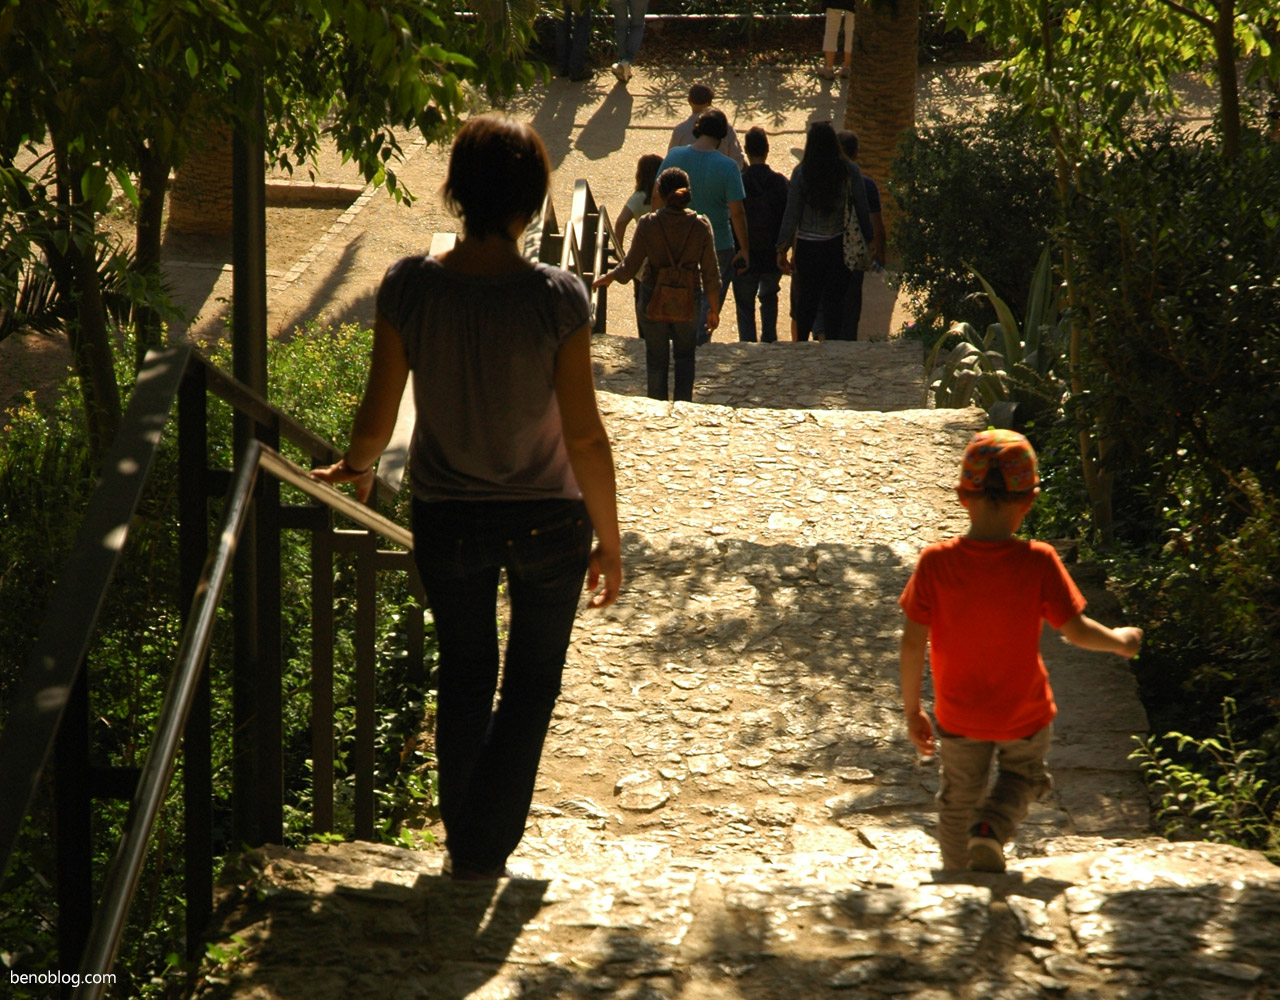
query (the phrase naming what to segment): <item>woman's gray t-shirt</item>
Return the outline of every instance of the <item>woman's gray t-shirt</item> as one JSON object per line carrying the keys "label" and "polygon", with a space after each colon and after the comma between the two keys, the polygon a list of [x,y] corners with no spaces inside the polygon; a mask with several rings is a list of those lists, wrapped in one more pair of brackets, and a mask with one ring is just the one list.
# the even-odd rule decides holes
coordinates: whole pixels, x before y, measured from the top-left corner
{"label": "woman's gray t-shirt", "polygon": [[412,373],[416,414],[409,464],[412,493],[422,500],[523,500],[581,497],[566,451],[554,383],[556,356],[565,339],[589,321],[590,311],[585,286],[578,276],[542,263],[516,273],[494,277],[463,274],[446,268],[431,256],[405,257],[389,267],[377,294],[377,310],[400,334]]}

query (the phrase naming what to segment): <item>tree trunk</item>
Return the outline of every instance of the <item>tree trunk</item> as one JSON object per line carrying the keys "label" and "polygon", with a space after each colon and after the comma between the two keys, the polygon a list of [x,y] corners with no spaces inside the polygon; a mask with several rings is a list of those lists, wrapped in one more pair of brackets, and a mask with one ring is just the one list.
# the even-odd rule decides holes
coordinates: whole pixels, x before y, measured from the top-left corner
{"label": "tree trunk", "polygon": [[897,209],[888,189],[898,144],[903,135],[915,125],[916,92],[918,65],[919,0],[901,0],[873,5],[866,0],[856,0],[853,61],[848,90],[844,126],[859,136],[859,166],[880,185],[885,225],[891,236]]}
{"label": "tree trunk", "polygon": [[176,173],[170,194],[169,225],[174,231],[210,235],[226,235],[231,233],[233,214],[232,151],[232,129],[230,123],[209,123],[203,128],[204,144],[190,150]]}
{"label": "tree trunk", "polygon": [[116,437],[122,418],[122,403],[115,374],[105,308],[102,297],[95,242],[76,247],[71,253],[72,271],[78,295],[76,318],[68,324],[68,333],[82,392],[91,456],[96,469]]}
{"label": "tree trunk", "polygon": [[118,432],[122,417],[122,403],[115,372],[98,269],[96,227],[93,206],[81,200],[80,183],[85,166],[68,154],[65,142],[56,134],[53,139],[59,224],[65,227],[63,241],[50,240],[46,246],[58,294],[80,386],[92,463],[98,467]]}
{"label": "tree trunk", "polygon": [[160,314],[150,300],[150,295],[159,289],[162,280],[161,249],[163,230],[163,215],[170,163],[146,146],[140,150],[141,165],[139,180],[139,210],[135,233],[135,253],[134,268],[144,279],[149,298],[134,305],[135,339],[135,370],[140,369],[148,349],[161,346],[162,326]]}
{"label": "tree trunk", "polygon": [[[1101,463],[1112,443],[1105,437],[1095,438],[1092,428],[1080,421],[1077,439],[1083,480],[1090,500],[1092,524],[1096,537],[1108,545],[1113,537],[1113,474]],[[1078,398],[1085,392],[1084,357],[1087,331],[1080,318],[1082,310],[1074,278],[1073,260],[1069,249],[1064,247],[1062,265],[1070,322],[1069,349],[1069,371],[1072,396]],[[1059,122],[1050,118],[1049,132],[1055,155],[1055,169],[1060,211],[1065,211],[1072,191],[1079,183],[1078,166],[1073,166],[1074,157],[1068,154]],[[1038,11],[1044,63],[1044,79],[1051,79],[1054,71],[1054,52],[1052,34],[1052,14],[1048,0],[1041,0]]]}
{"label": "tree trunk", "polygon": [[1217,72],[1219,76],[1221,125],[1223,136],[1223,157],[1233,159],[1239,155],[1241,144],[1241,128],[1239,95],[1235,59],[1235,0],[1219,0],[1214,31],[1214,42]]}

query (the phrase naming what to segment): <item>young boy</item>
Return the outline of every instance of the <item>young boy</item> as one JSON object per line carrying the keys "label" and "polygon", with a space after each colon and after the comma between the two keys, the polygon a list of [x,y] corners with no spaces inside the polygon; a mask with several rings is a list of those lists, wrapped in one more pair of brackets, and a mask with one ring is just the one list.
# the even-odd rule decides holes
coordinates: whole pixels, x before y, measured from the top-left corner
{"label": "young boy", "polygon": [[[1014,537],[1039,492],[1036,454],[1025,437],[1009,430],[989,430],[976,435],[965,450],[957,496],[970,517],[967,535],[925,547],[899,602],[906,615],[900,654],[901,685],[908,736],[923,755],[934,754],[935,731],[920,702],[926,645],[931,649],[936,727],[941,762],[938,833],[944,870],[1005,871],[1004,849],[1029,807],[1053,787],[1045,765],[1056,709],[1039,646],[1043,618],[1077,646],[1132,657],[1138,653],[1143,633],[1138,627],[1107,628],[1081,613],[1086,603],[1051,546]],[[988,788],[992,756],[998,761],[995,784]]]}

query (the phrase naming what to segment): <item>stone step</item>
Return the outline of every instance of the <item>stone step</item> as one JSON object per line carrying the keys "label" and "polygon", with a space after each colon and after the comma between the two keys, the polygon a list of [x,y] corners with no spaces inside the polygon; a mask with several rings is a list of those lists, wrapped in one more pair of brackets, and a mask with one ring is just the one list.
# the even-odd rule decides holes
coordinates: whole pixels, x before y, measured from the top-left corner
{"label": "stone step", "polygon": [[556,997],[725,998],[903,997],[912,1000],[1028,1000],[1055,997],[1130,1000],[1259,1000],[1280,995],[1280,871],[1252,852],[1211,844],[1059,839],[1050,854],[1022,859],[1007,873],[938,882],[909,844],[763,857],[725,852],[714,859],[681,854],[662,842],[612,836],[579,818],[579,848],[567,853],[531,834],[513,865],[515,877],[488,884],[453,883],[440,875],[440,853],[360,843],[262,849],[247,855],[223,892],[218,944],[235,958],[208,972],[201,996],[246,997],[491,999]]}
{"label": "stone step", "polygon": [[[919,409],[926,406],[922,344],[914,341],[897,339],[888,341],[743,343],[713,341],[697,349],[693,402],[751,408],[884,411]],[[645,343],[638,337],[606,335],[592,338],[597,389],[634,397],[646,395]]]}

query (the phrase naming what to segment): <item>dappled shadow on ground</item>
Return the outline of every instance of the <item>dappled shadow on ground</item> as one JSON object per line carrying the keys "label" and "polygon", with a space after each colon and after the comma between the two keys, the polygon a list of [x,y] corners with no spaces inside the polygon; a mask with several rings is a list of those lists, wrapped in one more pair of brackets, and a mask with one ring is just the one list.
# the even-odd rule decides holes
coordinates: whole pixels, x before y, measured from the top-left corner
{"label": "dappled shadow on ground", "polygon": [[229,870],[216,939],[223,964],[210,967],[195,996],[328,1000],[368,996],[441,1000],[508,997],[555,998],[806,1000],[837,988],[856,999],[906,994],[919,1000],[953,1000],[960,997],[1019,998],[1067,992],[1116,1000],[1259,1000],[1274,995],[1280,951],[1280,879],[1251,852],[1205,845],[1145,844],[1037,859],[1029,871],[902,880],[855,873],[800,857],[716,867],[677,853],[646,861],[610,850],[537,862],[538,878],[511,878],[494,884],[455,884],[435,874],[428,854],[377,845],[311,846],[305,853],[273,847],[250,853]]}
{"label": "dappled shadow on ground", "polygon": [[724,110],[740,134],[757,124],[774,134],[782,132],[802,135],[803,129],[795,119],[800,112],[806,120],[843,120],[845,101],[842,83],[768,68],[727,71],[721,70],[701,71],[690,67],[642,66],[628,86],[616,84],[607,70],[586,83],[571,83],[558,79],[510,101],[508,111],[529,120],[545,141],[554,170],[574,148],[590,159],[601,159],[622,147],[627,130],[654,131],[667,135],[674,124],[689,116],[687,96],[690,85],[701,82],[712,86],[716,105]]}
{"label": "dappled shadow on ground", "polygon": [[[511,961],[517,940],[544,905],[545,881],[515,878],[497,883],[457,883],[441,876],[407,872],[397,881],[380,881],[378,872],[353,865],[343,859],[308,853],[300,867],[286,859],[271,862],[266,876],[256,876],[234,912],[224,915],[219,932],[233,958],[210,976],[199,997],[234,996],[249,985],[281,1000],[345,1000],[352,997],[430,997],[434,1000],[458,1000],[475,995]],[[288,854],[270,847],[272,854]]]}
{"label": "dappled shadow on ground", "polygon": [[[599,78],[578,83],[555,78],[543,88],[537,88],[521,99],[513,100],[507,110],[514,115],[528,119],[544,142],[553,170],[557,169],[571,150],[582,143],[581,136],[575,144],[573,138],[581,108],[595,104],[607,92],[607,85]],[[600,152],[585,151],[593,158],[606,155],[618,147],[613,146]],[[621,126],[624,130],[630,119],[629,106],[626,119]],[[616,120],[608,131],[614,134],[618,126]]]}
{"label": "dappled shadow on ground", "polygon": [[[805,776],[855,765],[886,776],[904,772],[904,780],[892,790],[878,787],[850,797],[845,813],[928,806],[930,794],[922,788],[909,745],[900,738],[895,702],[898,611],[895,602],[912,568],[885,544],[773,543],[677,536],[656,541],[629,531],[623,539],[631,598],[610,611],[609,618],[628,634],[603,649],[583,644],[577,655],[603,665],[618,681],[610,706],[637,713],[634,732],[618,738],[651,748],[655,757],[680,751],[688,733],[719,736],[730,755],[751,752],[761,757],[751,775]],[[713,694],[699,695],[705,680]]]}

